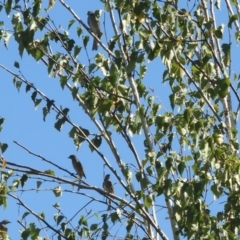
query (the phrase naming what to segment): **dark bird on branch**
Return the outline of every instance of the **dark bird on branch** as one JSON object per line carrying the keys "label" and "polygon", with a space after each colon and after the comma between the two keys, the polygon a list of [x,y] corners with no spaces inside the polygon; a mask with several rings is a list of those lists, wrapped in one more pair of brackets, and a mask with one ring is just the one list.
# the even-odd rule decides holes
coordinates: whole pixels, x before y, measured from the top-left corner
{"label": "dark bird on branch", "polygon": [[72,164],[74,169],[80,178],[81,180],[83,176],[85,179],[86,177],[86,175],[85,175],[83,167],[81,163],[78,158],[74,155],[70,155],[68,158],[72,160]]}
{"label": "dark bird on branch", "polygon": [[[100,39],[101,36],[100,27],[99,21],[97,19],[95,15],[92,11],[88,11],[88,14],[87,12],[88,17],[87,21],[90,28],[93,33]],[[98,48],[98,43],[96,39],[94,38],[92,50],[97,50]]]}
{"label": "dark bird on branch", "polygon": [[[114,188],[112,182],[108,179],[110,179],[110,174],[107,174],[104,179],[103,186],[104,190],[109,193],[114,194]],[[112,209],[111,208],[111,200],[109,197],[109,203],[108,210]]]}

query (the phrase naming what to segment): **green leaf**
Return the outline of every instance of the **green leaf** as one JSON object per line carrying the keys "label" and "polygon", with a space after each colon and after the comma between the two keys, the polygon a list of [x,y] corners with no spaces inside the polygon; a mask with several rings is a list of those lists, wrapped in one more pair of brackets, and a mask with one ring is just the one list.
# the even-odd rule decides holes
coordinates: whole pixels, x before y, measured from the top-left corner
{"label": "green leaf", "polygon": [[70,52],[71,52],[75,44],[75,41],[72,39],[68,39],[65,45],[66,45],[67,50]]}
{"label": "green leaf", "polygon": [[[99,148],[102,142],[102,137],[101,136],[97,136],[91,140],[92,144],[97,148]],[[91,151],[94,151],[94,147],[90,144],[89,145],[89,149],[90,147]]]}
{"label": "green leaf", "polygon": [[132,72],[135,68],[136,67],[136,63],[132,61],[130,62],[129,63],[126,68],[126,72],[128,73]]}
{"label": "green leaf", "polygon": [[2,125],[4,123],[5,119],[6,118],[0,118],[0,125]]}
{"label": "green leaf", "polygon": [[34,0],[33,9],[33,16],[35,16],[36,17],[41,9],[41,6],[42,0]]}
{"label": "green leaf", "polygon": [[35,223],[30,223],[29,226],[30,234],[32,239],[37,239],[39,236],[40,230],[38,227],[37,229]]}
{"label": "green leaf", "polygon": [[29,84],[27,84],[26,87],[26,93],[30,90],[32,86]]}
{"label": "green leaf", "polygon": [[[89,229],[86,227],[82,227],[80,232],[80,236],[84,237],[82,238],[85,239],[89,239],[90,235]],[[75,237],[74,233],[70,233],[72,234],[72,238],[70,239],[75,239]]]}
{"label": "green leaf", "polygon": [[15,60],[14,65],[16,68],[20,68],[20,66],[18,62],[16,61]]}
{"label": "green leaf", "polygon": [[139,93],[140,98],[141,97],[146,95],[147,94],[146,90],[146,86],[139,81],[137,81],[137,89]]}
{"label": "green leaf", "polygon": [[53,170],[46,170],[43,172],[49,175],[54,176],[55,176],[55,174]]}
{"label": "green leaf", "polygon": [[51,100],[47,99],[47,107],[50,112],[51,107],[54,103],[54,100]]}
{"label": "green leaf", "polygon": [[85,141],[86,137],[88,137],[90,133],[89,132],[88,130],[83,128],[79,127],[79,129],[75,127],[74,127],[70,130],[69,135],[72,139],[73,138],[75,146],[77,146],[78,149],[80,145],[83,141]]}
{"label": "green leaf", "polygon": [[[136,61],[137,63],[141,63],[144,62],[145,56],[143,53],[141,55],[140,53],[137,57]],[[145,65],[144,67],[146,67]]]}
{"label": "green leaf", "polygon": [[80,130],[77,129],[77,134],[78,136],[83,138],[84,139],[89,136],[90,133],[89,130],[81,127],[79,127]]}
{"label": "green leaf", "polygon": [[190,113],[191,115],[190,111],[191,112],[189,108],[186,108],[184,112],[184,118],[187,123],[189,123],[191,118],[190,117]]}
{"label": "green leaf", "polygon": [[184,171],[186,166],[185,163],[186,162],[180,162],[177,167],[180,174],[182,176],[183,171]]}
{"label": "green leaf", "polygon": [[140,80],[141,78],[142,80],[145,75],[147,71],[147,67],[144,65],[145,66],[140,66]]}
{"label": "green leaf", "polygon": [[166,161],[166,164],[165,162],[167,170],[170,170],[171,169],[173,165],[173,161],[172,158],[169,157]]}
{"label": "green leaf", "polygon": [[220,9],[220,5],[221,1],[220,0],[216,0],[214,5],[215,5],[217,9]]}
{"label": "green leaf", "polygon": [[38,216],[43,219],[45,219],[45,215],[43,211],[42,213],[39,213]]}
{"label": "green leaf", "polygon": [[60,186],[58,186],[54,188],[53,191],[53,192],[56,197],[60,197],[62,194],[62,190]]}
{"label": "green leaf", "polygon": [[77,33],[78,37],[82,34],[82,28],[78,27],[77,29]]}
{"label": "green leaf", "polygon": [[88,72],[90,73],[98,66],[94,63],[92,63],[89,65],[89,69]]}
{"label": "green leaf", "polygon": [[24,240],[28,240],[29,235],[30,237],[30,233],[29,229],[25,229],[21,234],[22,239]]}
{"label": "green leaf", "polygon": [[114,102],[112,101],[113,100],[107,99],[101,102],[100,103],[99,108],[98,106],[99,112],[105,113],[110,111],[113,107]]}
{"label": "green leaf", "polygon": [[230,62],[230,57],[231,43],[229,44],[222,44],[222,51],[224,52],[223,61],[225,65],[225,66],[229,66]]}
{"label": "green leaf", "polygon": [[86,216],[81,215],[81,216],[78,222],[79,225],[88,226],[88,223],[86,218],[84,217]]}
{"label": "green leaf", "polygon": [[[4,208],[4,210],[7,206],[7,197],[3,195],[0,195],[0,206],[3,206]],[[3,188],[3,187],[2,186],[2,188]]]}
{"label": "green leaf", "polygon": [[46,17],[47,18],[38,16],[36,19],[37,19],[37,25],[40,30],[43,30],[48,22],[49,22],[49,19]]}
{"label": "green leaf", "polygon": [[90,229],[92,231],[94,231],[98,229],[98,224],[91,224]]}
{"label": "green leaf", "polygon": [[24,188],[25,183],[28,179],[28,177],[25,173],[21,178],[20,180],[22,188],[23,186]]}
{"label": "green leaf", "polygon": [[21,81],[17,81],[17,79],[18,78],[14,77],[13,82],[17,89],[19,91],[22,84],[22,82]]}
{"label": "green leaf", "polygon": [[218,80],[217,91],[220,98],[222,98],[226,97],[229,91],[229,87],[231,83],[229,78],[223,78],[225,79]]}
{"label": "green leaf", "polygon": [[10,12],[12,8],[12,0],[7,0],[5,3],[5,10],[7,15],[9,15]]}
{"label": "green leaf", "polygon": [[55,214],[54,219],[56,222],[58,226],[65,217],[62,215],[58,215],[56,216]]}
{"label": "green leaf", "polygon": [[85,48],[86,48],[86,47],[88,43],[90,38],[88,37],[90,36],[85,36],[81,37],[83,38],[83,44]]}
{"label": "green leaf", "polygon": [[71,26],[75,23],[75,19],[74,21],[73,19],[69,21],[68,26],[68,30],[69,30]]}
{"label": "green leaf", "polygon": [[169,97],[172,110],[173,108],[174,110],[175,104],[175,95],[174,94],[170,94]]}
{"label": "green leaf", "polygon": [[42,183],[41,181],[37,181],[37,189],[39,189]]}
{"label": "green leaf", "polygon": [[37,109],[38,105],[41,103],[42,99],[36,99],[35,103],[34,106],[35,104],[35,109]]}
{"label": "green leaf", "polygon": [[32,99],[35,104],[35,100],[37,95],[37,91],[34,91],[31,96]]}
{"label": "green leaf", "polygon": [[140,182],[142,178],[142,173],[140,172],[136,172],[135,176],[136,176],[137,181]]}
{"label": "green leaf", "polygon": [[25,212],[22,217],[22,221],[23,220],[31,213],[29,212]]}
{"label": "green leaf", "polygon": [[[67,226],[66,222],[62,222],[61,225],[62,232],[63,231],[67,230],[66,229],[66,225]],[[61,240],[61,239],[60,238],[60,240]]]}
{"label": "green leaf", "polygon": [[116,221],[120,221],[121,213],[120,211],[116,210],[117,211],[110,214],[110,215],[112,223],[115,223]]}
{"label": "green leaf", "polygon": [[80,52],[81,48],[82,47],[76,46],[74,48],[74,57],[76,58]]}
{"label": "green leaf", "polygon": [[109,43],[108,47],[109,45],[109,50],[112,51],[113,51],[114,48],[118,39],[119,39],[121,35],[119,35],[121,34],[117,35],[110,39]]}
{"label": "green leaf", "polygon": [[223,35],[223,26],[219,26],[217,29],[216,31],[215,29],[215,34],[218,39],[222,39]]}
{"label": "green leaf", "polygon": [[113,86],[116,86],[118,77],[118,69],[116,65],[116,64],[113,63],[110,68],[110,74],[109,78]]}
{"label": "green leaf", "polygon": [[49,113],[49,111],[47,107],[43,107],[45,108],[42,108],[43,114],[43,120],[45,121],[47,113],[48,115]]}
{"label": "green leaf", "polygon": [[66,120],[64,116],[63,118],[59,119],[54,125],[55,128],[59,131],[60,131],[62,126],[65,122]]}
{"label": "green leaf", "polygon": [[231,28],[232,28],[232,24],[233,22],[238,20],[238,15],[236,14],[232,15],[231,15],[229,20],[228,27]]}
{"label": "green leaf", "polygon": [[218,198],[220,197],[223,192],[223,189],[217,184],[213,184],[211,187],[211,189],[214,195]]}
{"label": "green leaf", "polygon": [[236,31],[234,35],[235,35],[235,37],[236,41],[240,41],[240,31]]}
{"label": "green leaf", "polygon": [[2,153],[4,153],[8,147],[8,144],[4,143],[0,143],[0,148]]}
{"label": "green leaf", "polygon": [[68,80],[68,77],[67,76],[63,76],[63,74],[60,78],[60,84],[63,90],[64,88],[64,87],[66,84]]}
{"label": "green leaf", "polygon": [[74,100],[75,98],[76,100],[77,93],[78,95],[79,88],[77,87],[73,87],[71,90],[71,92]]}
{"label": "green leaf", "polygon": [[62,110],[63,114],[67,116],[70,110],[69,108],[65,108]]}
{"label": "green leaf", "polygon": [[150,195],[145,195],[144,198],[144,205],[148,208],[150,208],[152,205],[152,197],[151,199]]}
{"label": "green leaf", "polygon": [[140,181],[141,187],[143,189],[147,188],[149,183],[149,182],[146,178],[142,178]]}

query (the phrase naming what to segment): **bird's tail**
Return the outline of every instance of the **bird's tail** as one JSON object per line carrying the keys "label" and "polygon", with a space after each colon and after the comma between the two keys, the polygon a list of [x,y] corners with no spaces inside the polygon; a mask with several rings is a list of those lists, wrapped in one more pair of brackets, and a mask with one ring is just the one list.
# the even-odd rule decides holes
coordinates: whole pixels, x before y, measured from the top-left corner
{"label": "bird's tail", "polygon": [[[81,183],[81,179],[80,178],[78,183],[80,186]],[[78,191],[81,189],[81,188],[82,187],[78,186]]]}
{"label": "bird's tail", "polygon": [[93,44],[92,50],[97,50],[98,48],[98,43],[96,39],[94,39]]}
{"label": "bird's tail", "polygon": [[111,199],[109,199],[108,210],[107,208],[108,212],[111,208]]}

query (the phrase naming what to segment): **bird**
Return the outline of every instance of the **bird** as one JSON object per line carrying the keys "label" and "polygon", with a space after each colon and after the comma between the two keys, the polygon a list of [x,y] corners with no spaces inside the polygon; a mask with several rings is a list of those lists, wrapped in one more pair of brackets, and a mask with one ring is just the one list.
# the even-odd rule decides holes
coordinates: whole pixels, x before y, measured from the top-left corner
{"label": "bird", "polygon": [[[108,179],[110,179],[110,174],[107,174],[104,179],[103,185],[103,189],[107,192],[113,194],[114,194],[114,188],[112,182]],[[110,210],[111,206],[111,199],[109,199],[109,205],[107,210]]]}
{"label": "bird", "polygon": [[[88,17],[87,21],[90,28],[93,33],[100,39],[101,36],[100,27],[99,21],[96,19],[95,15],[92,11],[88,11],[87,13]],[[98,48],[98,43],[96,39],[94,38],[92,50],[97,50]]]}
{"label": "bird", "polygon": [[[80,178],[81,180],[83,177],[86,178],[86,175],[85,175],[83,167],[81,163],[75,155],[70,155],[68,158],[72,160],[72,164],[74,169]],[[79,191],[79,188],[78,189]]]}
{"label": "bird", "polygon": [[5,239],[6,237],[7,232],[8,230],[6,226],[4,225],[11,223],[11,222],[7,220],[4,220],[0,222],[0,239]]}

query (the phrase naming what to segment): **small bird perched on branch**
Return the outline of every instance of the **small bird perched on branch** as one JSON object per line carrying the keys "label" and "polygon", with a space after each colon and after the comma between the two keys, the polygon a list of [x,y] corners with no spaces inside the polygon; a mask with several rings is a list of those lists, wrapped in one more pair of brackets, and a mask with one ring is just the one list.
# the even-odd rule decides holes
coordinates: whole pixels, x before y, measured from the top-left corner
{"label": "small bird perched on branch", "polygon": [[[110,174],[107,174],[104,179],[103,186],[104,190],[109,193],[114,194],[114,188],[112,182],[108,179],[110,179]],[[107,210],[110,210],[111,206],[111,200],[109,197],[109,205]]]}
{"label": "small bird perched on branch", "polygon": [[[72,163],[73,167],[80,178],[81,180],[83,176],[85,179],[86,177],[86,175],[85,175],[83,167],[81,163],[75,155],[70,155],[68,158],[72,160]],[[79,191],[79,188],[78,189]]]}
{"label": "small bird perched on branch", "polygon": [[0,222],[0,240],[2,239],[6,239],[6,237],[8,229],[5,225],[10,223],[10,221],[6,220],[4,220]]}
{"label": "small bird perched on branch", "polygon": [[[95,15],[92,11],[88,11],[87,13],[88,17],[87,21],[90,28],[93,33],[100,39],[101,35],[100,29],[100,25],[99,22],[95,16]],[[94,38],[92,50],[97,50],[98,48],[98,43],[96,39]]]}

